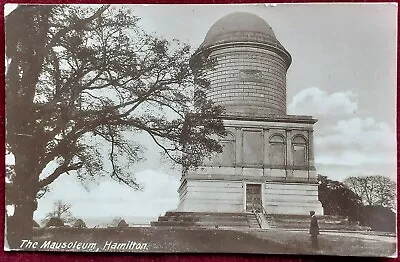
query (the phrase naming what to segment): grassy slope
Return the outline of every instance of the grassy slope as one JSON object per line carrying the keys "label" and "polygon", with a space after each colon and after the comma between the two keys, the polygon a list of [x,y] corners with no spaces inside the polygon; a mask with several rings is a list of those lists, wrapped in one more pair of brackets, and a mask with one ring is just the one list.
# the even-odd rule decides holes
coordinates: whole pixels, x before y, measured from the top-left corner
{"label": "grassy slope", "polygon": [[118,229],[114,228],[98,229],[84,229],[61,228],[57,229],[39,229],[34,240],[40,243],[46,240],[61,242],[77,241],[82,242],[95,242],[100,249],[99,251],[107,251],[102,249],[106,241],[122,242],[129,240],[148,244],[146,250],[121,250],[119,251],[148,252],[193,252],[216,253],[255,253],[278,254],[312,254],[370,256],[391,256],[395,251],[394,237],[392,242],[369,240],[346,236],[325,235],[323,234],[319,236],[321,250],[314,252],[310,249],[310,242],[309,235],[305,232],[290,232],[273,230],[264,232],[256,231],[241,232],[230,230],[200,229],[192,229],[176,228],[172,229],[164,228],[136,228]]}

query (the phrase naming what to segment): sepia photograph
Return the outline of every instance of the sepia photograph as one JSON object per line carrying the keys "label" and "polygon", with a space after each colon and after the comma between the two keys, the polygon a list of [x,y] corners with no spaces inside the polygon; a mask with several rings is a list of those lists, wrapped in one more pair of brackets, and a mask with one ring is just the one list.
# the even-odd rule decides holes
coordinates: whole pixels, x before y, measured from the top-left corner
{"label": "sepia photograph", "polygon": [[166,253],[219,253],[397,257],[397,149],[396,128],[398,3],[268,4],[188,5],[62,5],[6,4],[4,8],[5,50],[5,194],[4,251],[16,251]]}

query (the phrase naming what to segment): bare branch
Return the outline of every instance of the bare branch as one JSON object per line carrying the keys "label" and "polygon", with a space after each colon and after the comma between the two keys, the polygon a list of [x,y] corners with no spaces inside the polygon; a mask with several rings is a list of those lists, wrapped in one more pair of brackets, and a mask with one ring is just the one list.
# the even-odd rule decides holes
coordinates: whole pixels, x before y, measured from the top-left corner
{"label": "bare branch", "polygon": [[60,166],[55,169],[52,174],[45,178],[40,181],[39,182],[39,188],[42,188],[47,186],[50,184],[60,176],[61,174],[66,173],[70,171],[76,170],[82,167],[83,166],[81,162],[77,163],[75,163],[70,165],[66,164]]}

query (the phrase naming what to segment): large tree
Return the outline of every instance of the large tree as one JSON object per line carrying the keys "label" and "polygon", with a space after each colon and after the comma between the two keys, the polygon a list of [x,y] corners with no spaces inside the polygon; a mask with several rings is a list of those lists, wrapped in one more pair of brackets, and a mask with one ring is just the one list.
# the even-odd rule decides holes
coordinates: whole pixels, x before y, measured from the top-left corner
{"label": "large tree", "polygon": [[[226,135],[220,115],[223,109],[206,99],[205,92],[209,84],[202,76],[203,69],[213,67],[213,61],[206,56],[191,61],[190,47],[174,40],[169,41],[146,34],[138,26],[138,18],[127,8],[109,6],[88,6],[20,5],[5,18],[6,37],[6,148],[15,158],[15,168],[7,195],[13,195],[15,210],[12,221],[8,226],[10,235],[17,246],[19,238],[30,237],[35,201],[39,193],[63,174],[76,174],[80,179],[93,178],[107,173],[104,160],[110,161],[112,168],[108,173],[115,179],[135,188],[139,187],[128,167],[140,159],[141,145],[133,142],[131,138],[133,134],[147,133],[162,150],[166,157],[183,166],[184,170],[198,166],[204,157],[222,150],[217,138]],[[51,173],[43,176],[42,172],[47,165],[56,165]],[[101,157],[107,152],[107,159]]]}
{"label": "large tree", "polygon": [[47,213],[45,218],[43,222],[47,226],[51,225],[51,220],[60,221],[64,226],[64,224],[73,222],[76,220],[73,216],[71,211],[72,205],[68,203],[66,203],[60,200],[59,200],[54,203],[53,211]]}
{"label": "large tree", "polygon": [[344,184],[348,187],[360,197],[365,205],[374,206],[379,206],[392,208],[396,208],[395,200],[396,202],[396,182],[392,181],[387,177],[376,175],[378,176],[367,176],[349,177],[344,180]]}
{"label": "large tree", "polygon": [[356,194],[343,183],[341,182],[329,179],[327,176],[318,175],[319,188],[319,199],[323,206],[325,215],[334,215],[346,217],[352,221],[356,221],[362,218],[363,205],[360,197]]}

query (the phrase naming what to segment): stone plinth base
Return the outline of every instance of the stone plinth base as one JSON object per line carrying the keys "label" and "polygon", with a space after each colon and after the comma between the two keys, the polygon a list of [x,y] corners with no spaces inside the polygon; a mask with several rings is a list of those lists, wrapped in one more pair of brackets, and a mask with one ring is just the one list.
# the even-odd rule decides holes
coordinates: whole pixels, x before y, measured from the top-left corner
{"label": "stone plinth base", "polygon": [[[180,202],[176,211],[181,212],[223,212],[242,213],[246,212],[246,188],[247,184],[254,184],[254,182],[248,180],[244,177],[236,177],[237,180],[219,179],[183,179],[179,190]],[[310,183],[262,182],[255,183],[261,185],[261,198],[263,207],[268,214],[308,215],[311,210],[315,211],[317,215],[323,215],[323,209],[321,204],[318,200],[318,185]]]}
{"label": "stone plinth base", "polygon": [[178,190],[180,198],[180,202],[177,211],[182,212],[234,212],[232,213],[240,212],[244,212],[243,205],[243,190],[241,181],[195,180],[187,180],[185,179]]}
{"label": "stone plinth base", "polygon": [[[219,228],[223,227],[236,228],[260,228],[259,224],[258,224],[254,214],[246,214],[241,212],[237,213],[211,212],[166,212],[165,216],[160,216],[157,221],[151,222],[151,226],[162,227],[190,227],[213,228]],[[255,218],[252,222],[251,217]]]}
{"label": "stone plinth base", "polygon": [[263,205],[268,214],[274,214],[303,215],[308,215],[310,211],[315,211],[316,215],[323,215],[323,208],[321,203],[318,199],[318,184],[310,184],[288,183],[265,183],[263,201]]}

